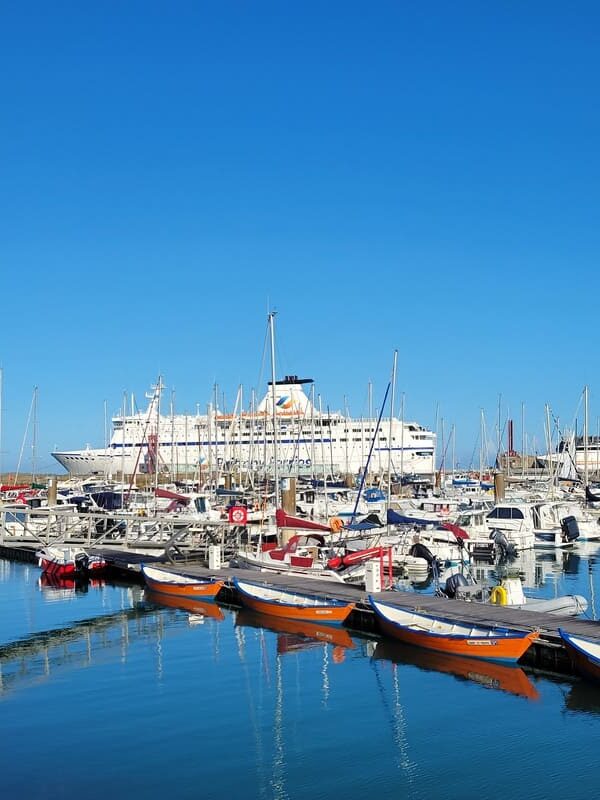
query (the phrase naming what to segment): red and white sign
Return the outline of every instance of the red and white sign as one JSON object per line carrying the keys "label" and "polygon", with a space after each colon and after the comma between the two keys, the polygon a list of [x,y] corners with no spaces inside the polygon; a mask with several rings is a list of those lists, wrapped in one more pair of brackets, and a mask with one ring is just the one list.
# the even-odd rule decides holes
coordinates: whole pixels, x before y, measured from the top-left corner
{"label": "red and white sign", "polygon": [[237,525],[245,525],[247,522],[247,508],[244,506],[232,506],[229,510],[228,518],[230,523]]}

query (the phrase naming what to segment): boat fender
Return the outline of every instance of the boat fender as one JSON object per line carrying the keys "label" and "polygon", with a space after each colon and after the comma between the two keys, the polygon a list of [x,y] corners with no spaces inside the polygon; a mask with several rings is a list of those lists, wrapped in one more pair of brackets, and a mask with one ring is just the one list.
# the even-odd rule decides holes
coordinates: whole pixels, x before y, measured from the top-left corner
{"label": "boat fender", "polygon": [[500,605],[507,605],[508,595],[505,587],[501,586],[495,586],[492,590],[490,596],[490,603]]}
{"label": "boat fender", "polygon": [[329,526],[332,532],[335,533],[339,532],[343,529],[344,525],[343,520],[338,517],[332,517],[329,521]]}

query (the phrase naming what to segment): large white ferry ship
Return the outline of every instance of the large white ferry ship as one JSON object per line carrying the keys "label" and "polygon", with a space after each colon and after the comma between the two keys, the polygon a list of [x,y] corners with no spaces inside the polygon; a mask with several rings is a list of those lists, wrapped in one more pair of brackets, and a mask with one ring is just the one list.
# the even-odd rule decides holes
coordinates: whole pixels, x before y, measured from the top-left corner
{"label": "large white ferry ship", "polygon": [[377,419],[358,419],[318,410],[303,389],[303,385],[312,383],[312,379],[300,379],[296,376],[287,376],[282,380],[269,384],[267,393],[255,409],[225,414],[210,405],[206,415],[165,415],[160,413],[161,381],[148,396],[149,404],[145,411],[118,415],[112,418],[113,432],[107,448],[52,452],[53,457],[74,477],[94,474],[110,476],[144,473],[165,472],[174,477],[189,477],[229,470],[272,473],[276,455],[279,475],[358,474],[365,466],[372,446],[369,473],[387,473],[389,459],[394,475],[412,475],[430,479],[434,474],[436,434],[415,422],[384,419],[377,431]]}

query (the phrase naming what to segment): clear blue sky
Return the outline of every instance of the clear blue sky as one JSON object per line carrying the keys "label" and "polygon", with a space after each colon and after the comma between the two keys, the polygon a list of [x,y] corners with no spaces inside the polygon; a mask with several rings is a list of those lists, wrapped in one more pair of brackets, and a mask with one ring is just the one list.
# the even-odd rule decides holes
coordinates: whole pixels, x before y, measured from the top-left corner
{"label": "clear blue sky", "polygon": [[277,309],[278,372],[313,376],[325,406],[365,414],[369,378],[380,400],[390,374],[394,347],[399,349],[398,394],[405,391],[407,415],[434,426],[437,405],[447,430],[454,422],[461,463],[470,461],[484,407],[492,439],[499,395],[519,424],[521,401],[526,404],[526,426],[542,451],[545,402],[563,422],[573,419],[583,385],[589,383],[592,425],[600,413],[598,369],[599,334],[600,8],[597,3],[509,2],[163,2],[4,2],[0,30],[2,97],[0,195],[2,290],[0,361],[4,371],[4,468],[15,467],[35,384],[39,387],[38,465],[51,469],[50,449],[103,443],[103,402],[115,412],[125,389],[141,396],[160,371],[175,390],[177,410],[205,409],[216,380],[231,403],[239,383],[258,388],[268,307]]}

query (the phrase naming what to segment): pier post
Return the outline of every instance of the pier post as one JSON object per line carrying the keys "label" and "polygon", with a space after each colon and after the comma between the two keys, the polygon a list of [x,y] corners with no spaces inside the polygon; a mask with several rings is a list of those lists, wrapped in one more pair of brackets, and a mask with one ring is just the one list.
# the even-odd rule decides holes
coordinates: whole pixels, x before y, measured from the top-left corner
{"label": "pier post", "polygon": [[[281,491],[281,503],[282,507],[287,514],[294,515],[296,512],[296,481],[295,477],[287,477],[281,479],[280,485]],[[285,545],[296,531],[290,528],[282,528],[280,532],[280,541],[282,545]]]}
{"label": "pier post", "polygon": [[286,513],[292,515],[296,514],[296,480],[294,476],[282,479],[281,484],[281,489],[282,507]]}
{"label": "pier post", "polygon": [[498,503],[503,501],[505,496],[505,484],[504,473],[501,471],[497,471],[499,472],[494,473],[494,490],[495,502]]}
{"label": "pier post", "polygon": [[51,476],[48,483],[47,500],[48,506],[52,506],[56,505],[57,501],[57,476]]}

